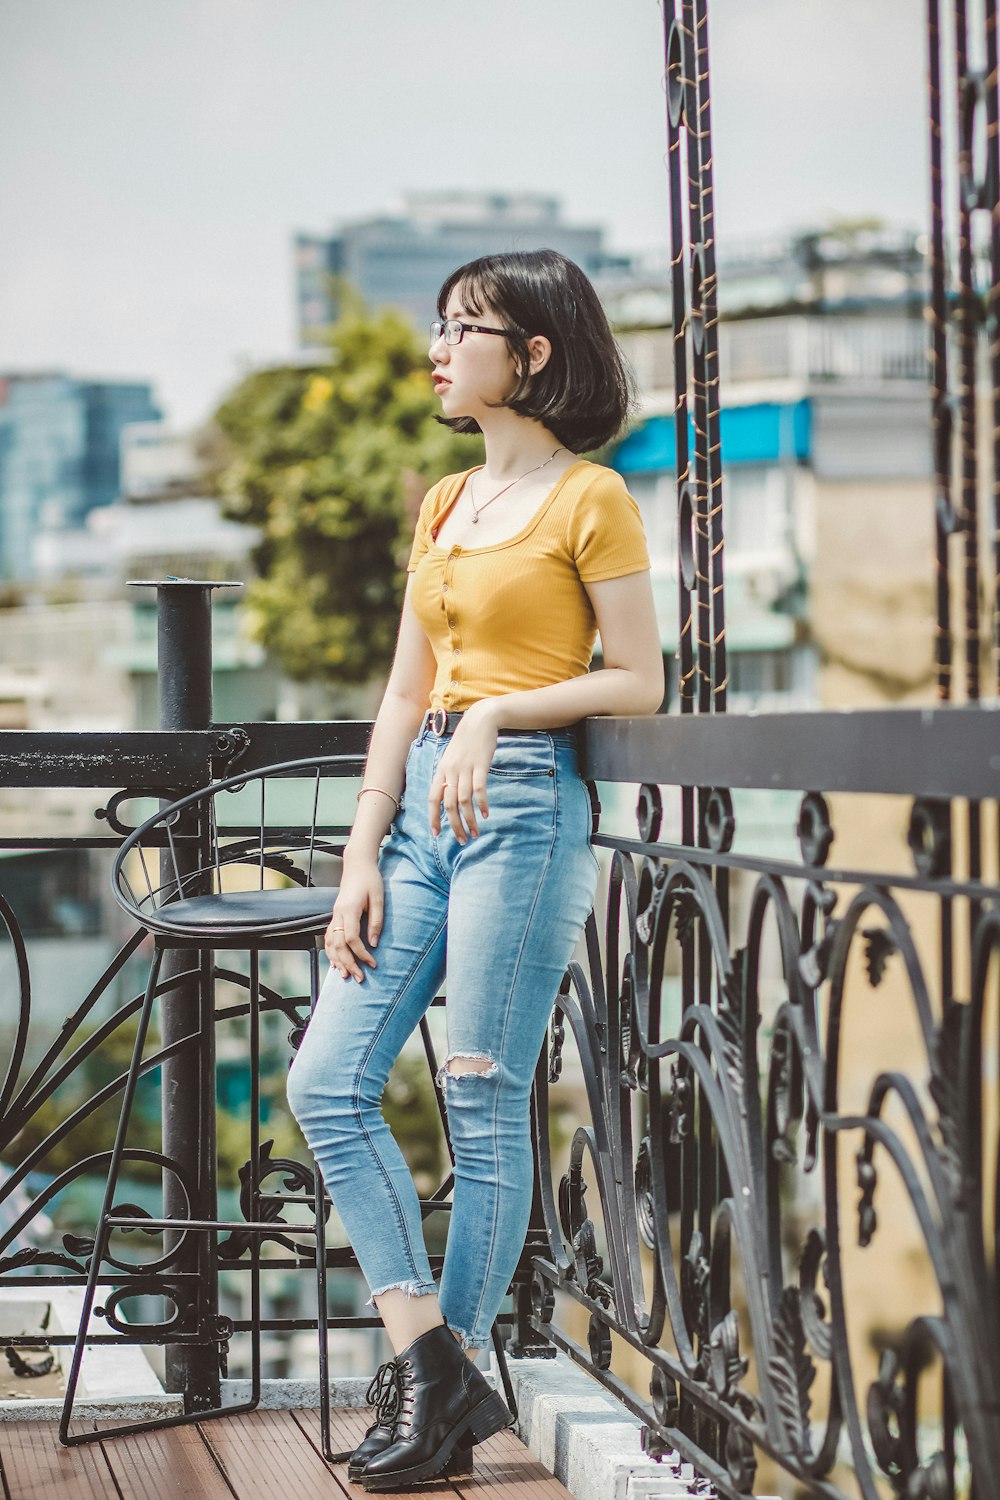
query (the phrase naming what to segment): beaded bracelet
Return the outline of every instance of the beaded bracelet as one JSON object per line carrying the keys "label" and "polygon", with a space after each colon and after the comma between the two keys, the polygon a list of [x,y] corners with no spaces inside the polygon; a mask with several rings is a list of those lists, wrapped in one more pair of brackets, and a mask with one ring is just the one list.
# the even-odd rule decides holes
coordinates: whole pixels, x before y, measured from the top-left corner
{"label": "beaded bracelet", "polygon": [[396,804],[397,814],[401,806],[400,800],[396,798],[393,794],[384,789],[374,786],[367,786],[361,788],[357,795],[356,801],[360,801],[360,797],[366,792],[373,791],[377,791],[388,797]]}

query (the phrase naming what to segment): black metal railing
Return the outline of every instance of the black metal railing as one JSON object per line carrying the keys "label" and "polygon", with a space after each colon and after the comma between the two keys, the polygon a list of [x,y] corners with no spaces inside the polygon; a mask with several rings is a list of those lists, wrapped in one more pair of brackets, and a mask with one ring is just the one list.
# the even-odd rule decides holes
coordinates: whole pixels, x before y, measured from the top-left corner
{"label": "black metal railing", "polygon": [[[586,774],[597,782],[638,788],[636,829],[601,828],[607,894],[557,1000],[532,1099],[537,1182],[528,1240],[515,1277],[510,1354],[567,1352],[640,1416],[649,1453],[680,1452],[721,1495],[748,1496],[769,1470],[794,1476],[810,1496],[988,1496],[1000,1470],[1000,1133],[996,1063],[1000,1022],[1000,703],[982,642],[1000,643],[997,589],[983,587],[984,555],[1000,563],[1000,241],[996,0],[985,0],[974,28],[962,0],[948,5],[951,86],[941,70],[943,25],[937,0],[928,3],[932,183],[930,341],[935,461],[938,707],[728,717],[707,0],[666,0],[665,56],[674,320],[680,626],[678,715],[587,723]],[[116,787],[96,813],[109,831],[78,838],[0,839],[0,848],[116,848],[128,831],[124,809],[135,796],[171,797],[225,775],[315,753],[364,755],[368,724],[212,724],[210,709],[210,590],[209,585],[159,585],[162,730],[121,734],[0,733],[0,777],[7,786]],[[192,1188],[194,1212],[213,1217],[215,1184],[204,1129],[212,1046],[194,1036],[185,969],[167,976],[160,1052],[148,1064],[165,1070],[162,1165]],[[0,1093],[1,1153],[82,1060],[73,1038],[143,938],[133,933],[23,1081],[30,969],[13,892],[0,905],[21,986],[13,1057]],[[185,1280],[179,1318],[204,1336],[170,1353],[167,1383],[194,1409],[214,1398],[231,1326],[220,1321],[212,1276]],[[12,1243],[74,1173],[101,1167],[95,1157],[68,1170],[0,1238],[0,1285],[84,1281],[89,1241],[12,1253]],[[763,791],[794,794],[783,856],[756,844],[739,800]],[[987,331],[993,443],[977,443],[976,343]],[[587,1114],[561,1147],[551,1119],[563,1091],[579,1086]],[[954,183],[946,175],[941,145],[943,98],[958,122]],[[586,1347],[555,1314],[557,1292],[587,1315]],[[281,1193],[274,1194],[275,1236],[303,1268],[310,1254],[280,1222]],[[138,999],[120,1007],[85,1044],[92,1050],[134,1014]],[[300,1032],[306,1016],[293,997],[264,993]],[[950,703],[954,651],[964,658],[964,704]],[[288,1186],[309,1184],[308,1163],[281,1162]],[[24,1178],[24,1166],[0,1188],[0,1207]],[[234,1235],[225,1250],[233,1267],[247,1250]],[[952,220],[958,249],[952,272],[946,246]],[[330,1266],[353,1264],[349,1251],[328,1251]],[[973,264],[989,266],[990,286],[975,283]],[[170,1265],[189,1272],[182,1244]],[[169,1345],[169,1328],[142,1337]],[[43,1163],[52,1136],[28,1158]],[[988,481],[992,510],[976,501]],[[108,1281],[130,1274],[109,1263]]]}
{"label": "black metal railing", "polygon": [[[557,1005],[533,1093],[538,1172],[531,1228],[514,1284],[513,1355],[561,1349],[586,1366],[643,1419],[650,1452],[680,1451],[725,1495],[752,1492],[756,1450],[771,1457],[818,1495],[850,1493],[826,1476],[846,1453],[870,1495],[879,1470],[902,1482],[924,1465],[928,1488],[967,1451],[978,1473],[999,1462],[995,1139],[980,1119],[997,1086],[983,1038],[996,1011],[1000,962],[1000,884],[961,869],[951,842],[959,811],[974,803],[995,810],[1000,709],[995,703],[934,709],[588,722],[586,772],[601,783],[640,786],[636,835],[597,833],[608,860],[607,906],[587,929],[587,963],[571,967]],[[0,769],[7,784],[84,786],[106,780],[119,752],[133,781],[96,812],[114,831],[91,839],[46,839],[47,847],[121,842],[121,804],[137,792],[164,795],[226,773],[318,751],[363,755],[367,723],[216,726],[121,736],[8,733],[0,737]],[[161,1045],[145,1066],[177,1069],[163,1096],[164,1211],[214,1217],[214,1178],[202,1161],[211,1046],[181,1014],[186,988],[198,975],[190,968],[163,978]],[[86,1018],[143,935],[131,935],[25,1080],[17,1078],[29,1026],[28,955],[18,930],[16,888],[0,904],[23,980],[15,1048],[0,1100],[1,1153],[74,1068],[134,1015],[138,997],[123,1005],[76,1051]],[[220,1319],[213,1279],[180,1277],[193,1247],[166,1243],[158,1270],[108,1263],[107,1282],[171,1296],[177,1321],[134,1336],[170,1347],[171,1327],[205,1331],[172,1350],[167,1382],[196,1410],[217,1387],[227,1340],[241,1329]],[[907,1274],[928,1300],[897,1328],[882,1329],[875,1370],[853,1357],[851,1249],[878,1243],[880,1194],[891,1176],[917,1217],[920,1274],[907,1254],[880,1261],[880,1275]],[[857,823],[859,798],[901,799],[909,809],[910,870],[830,865],[837,830],[825,793],[848,794],[846,829]],[[0,1285],[83,1284],[92,1245],[83,1237],[14,1254],[9,1247],[75,1175],[102,1170],[99,1155],[62,1174],[0,1238]],[[739,852],[732,793],[758,787],[799,792],[798,859]],[[560,1171],[551,1150],[549,1122],[571,1047],[589,1108]],[[900,1066],[866,1071],[870,1025],[855,995],[882,990],[899,1021]],[[662,837],[663,790],[700,784],[704,816],[693,844]],[[609,1368],[616,1340],[649,1363],[650,1399]],[[576,1343],[552,1315],[557,1290],[588,1313],[588,1347]],[[313,1262],[275,1197],[275,1240],[303,1270]],[[309,1182],[309,1163],[260,1159],[260,1177],[281,1173],[286,1189]],[[0,1190],[1,1204],[68,1128],[62,1123]],[[823,1178],[823,1203],[804,1221],[797,1187],[811,1175]],[[306,1018],[294,998],[265,992],[263,1002],[300,1027]],[[237,1233],[220,1246],[220,1263],[232,1271],[249,1260]],[[923,1411],[921,1371],[934,1362],[942,1393]],[[178,651],[210,665],[203,638],[182,631]],[[81,1107],[70,1129],[122,1086],[120,1077]],[[913,928],[916,911],[935,914],[935,942]],[[924,1416],[932,1417],[933,1456],[919,1450]],[[844,1069],[861,1104],[840,1104]],[[329,1250],[329,1266],[353,1264],[349,1250]],[[302,1327],[302,1319],[272,1320],[271,1329]],[[963,999],[953,982],[967,956]],[[110,1305],[112,1338],[126,1332]],[[768,930],[779,961],[766,961]]]}
{"label": "black metal railing", "polygon": [[[906,1495],[968,1494],[968,1470],[989,1477],[1000,1459],[997,1247],[997,1091],[994,1060],[1000,980],[1000,884],[959,866],[951,837],[971,805],[996,811],[1000,705],[979,708],[780,716],[588,726],[590,774],[641,781],[636,838],[597,836],[612,858],[603,945],[591,931],[588,967],[572,969],[550,1039],[549,1078],[557,1078],[566,1022],[583,1065],[592,1119],[576,1131],[569,1169],[555,1191],[542,1161],[542,1207],[549,1248],[535,1259],[534,1312],[544,1314],[558,1288],[590,1313],[588,1350],[548,1325],[551,1341],[593,1370],[646,1422],[649,1449],[677,1448],[725,1495],[754,1493],[757,1450],[817,1495],[844,1494],[878,1495],[881,1475]],[[732,787],[766,787],[800,791],[797,859],[738,854]],[[831,865],[838,831],[856,839],[874,794],[906,826],[911,868]],[[706,812],[694,846],[661,837],[664,767],[679,779],[727,770],[715,788],[701,786]],[[613,1334],[649,1360],[651,1409],[609,1370]],[[836,792],[844,813],[839,827],[824,792]],[[586,1205],[584,1169],[598,1189]],[[886,1046],[886,1009],[896,1033]]]}

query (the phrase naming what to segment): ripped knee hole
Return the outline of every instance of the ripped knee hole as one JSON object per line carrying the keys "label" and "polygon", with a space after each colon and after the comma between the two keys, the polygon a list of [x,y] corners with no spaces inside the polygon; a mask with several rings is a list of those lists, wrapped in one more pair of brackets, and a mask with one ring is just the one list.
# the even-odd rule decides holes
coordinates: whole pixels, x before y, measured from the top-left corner
{"label": "ripped knee hole", "polygon": [[494,1076],[498,1070],[497,1062],[487,1053],[474,1053],[470,1054],[454,1053],[449,1055],[439,1069],[437,1075],[438,1084],[442,1084],[445,1076],[456,1078],[480,1076]]}

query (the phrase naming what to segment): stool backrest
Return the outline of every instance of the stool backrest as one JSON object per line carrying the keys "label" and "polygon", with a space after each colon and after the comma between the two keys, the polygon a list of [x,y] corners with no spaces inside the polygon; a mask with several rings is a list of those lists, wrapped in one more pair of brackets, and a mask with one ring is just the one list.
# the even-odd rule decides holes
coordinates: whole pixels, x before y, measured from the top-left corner
{"label": "stool backrest", "polygon": [[[314,886],[317,861],[340,853],[351,822],[353,797],[343,818],[331,821],[321,819],[322,790],[363,772],[363,756],[343,754],[285,762],[234,775],[191,792],[161,807],[129,834],[117,852],[112,869],[112,891],[117,902],[129,916],[152,931],[177,932],[177,922],[159,917],[164,907],[193,898],[283,885]],[[278,788],[290,788],[291,795],[279,796]],[[287,917],[290,930],[297,924],[294,916]]]}

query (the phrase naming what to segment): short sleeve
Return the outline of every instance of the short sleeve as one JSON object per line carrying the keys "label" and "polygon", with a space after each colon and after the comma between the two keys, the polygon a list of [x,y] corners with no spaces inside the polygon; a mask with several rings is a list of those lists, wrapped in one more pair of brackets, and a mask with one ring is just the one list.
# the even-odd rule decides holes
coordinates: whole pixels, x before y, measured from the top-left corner
{"label": "short sleeve", "polygon": [[430,542],[429,529],[441,483],[439,480],[427,492],[421,504],[410,554],[406,567],[408,572],[414,572],[422,556],[427,552]]}
{"label": "short sleeve", "polygon": [[568,544],[582,581],[598,581],[650,569],[650,559],[639,505],[628,491],[622,477],[615,470],[603,469],[582,491],[572,510],[569,525]]}

